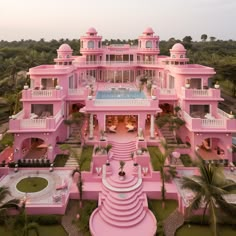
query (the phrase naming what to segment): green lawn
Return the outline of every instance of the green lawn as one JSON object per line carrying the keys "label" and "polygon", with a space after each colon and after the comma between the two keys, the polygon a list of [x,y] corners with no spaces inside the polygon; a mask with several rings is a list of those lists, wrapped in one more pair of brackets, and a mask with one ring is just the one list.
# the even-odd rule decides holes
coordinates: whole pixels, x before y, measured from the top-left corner
{"label": "green lawn", "polygon": [[166,200],[165,203],[165,207],[163,210],[162,205],[162,201],[160,200],[149,200],[149,209],[153,212],[157,219],[157,221],[162,221],[166,219],[178,206],[178,202],[175,200]]}
{"label": "green lawn", "polygon": [[27,177],[18,182],[16,186],[17,189],[22,192],[29,193],[38,192],[47,187],[48,183],[48,182],[45,178],[39,177]]}
{"label": "green lawn", "polygon": [[82,171],[90,171],[90,166],[92,158],[93,150],[94,146],[84,146],[81,155],[82,166],[81,164]]}
{"label": "green lawn", "polygon": [[[39,236],[47,236],[51,235],[62,236],[68,236],[68,235],[64,229],[61,225],[54,225],[50,226],[39,226]],[[17,235],[10,231],[6,231],[6,229],[2,226],[0,226],[0,235],[3,236],[12,236]],[[36,236],[35,232],[31,231],[28,236]]]}
{"label": "green lawn", "polygon": [[58,154],[55,159],[54,162],[54,167],[64,167],[69,157],[68,155],[60,154]]}
{"label": "green lawn", "polygon": [[154,146],[149,146],[148,149],[150,155],[152,166],[154,171],[159,171],[160,169],[160,165],[159,161],[157,157],[162,154],[161,153],[161,152],[159,148]]}
{"label": "green lawn", "polygon": [[[211,230],[210,226],[206,225],[205,226],[201,225],[185,224],[186,225],[184,225],[178,229],[175,235],[178,236],[201,236],[199,235],[206,236],[211,235]],[[219,232],[219,236],[235,236],[236,234],[236,228],[232,228],[231,226],[223,225],[222,225],[218,227]]]}

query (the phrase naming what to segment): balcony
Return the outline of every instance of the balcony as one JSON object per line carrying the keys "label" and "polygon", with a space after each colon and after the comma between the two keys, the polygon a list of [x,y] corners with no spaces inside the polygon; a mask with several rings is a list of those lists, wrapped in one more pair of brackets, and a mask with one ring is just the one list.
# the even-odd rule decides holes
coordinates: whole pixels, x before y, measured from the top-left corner
{"label": "balcony", "polygon": [[42,118],[36,119],[38,118],[31,118],[33,119],[26,118],[25,120],[23,111],[22,111],[11,117],[13,118],[9,120],[9,128],[10,132],[29,131],[30,129],[31,133],[33,131],[51,130],[55,130],[63,118],[63,114],[61,109],[55,116],[41,119]]}
{"label": "balcony", "polygon": [[182,87],[182,89],[181,94],[184,99],[189,100],[215,100],[219,101],[220,100],[224,100],[221,97],[221,91],[218,89],[212,89],[214,88],[206,89],[189,89]]}
{"label": "balcony", "polygon": [[87,88],[83,88],[77,89],[78,88],[74,89],[68,89],[68,97],[66,97],[70,100],[76,99],[76,100],[80,99],[82,100],[86,99],[86,97],[88,94],[88,90]]}
{"label": "balcony", "polygon": [[230,114],[228,114],[219,109],[218,108],[217,113],[214,117],[211,115],[207,116],[209,117],[205,119],[199,118],[194,118],[190,116],[187,112],[183,111],[183,117],[186,123],[186,125],[190,130],[197,131],[203,131],[210,130],[208,131],[215,130],[221,130],[225,131],[234,132],[236,131],[236,119],[230,119]]}
{"label": "balcony", "polygon": [[177,94],[175,89],[162,88],[158,88],[159,92],[159,95],[158,99],[161,100],[177,100]]}
{"label": "balcony", "polygon": [[22,93],[22,100],[50,100],[48,99],[53,100],[53,99],[60,100],[63,98],[64,94],[64,90],[51,89],[49,90],[43,90],[29,89],[27,90],[23,90]]}
{"label": "balcony", "polygon": [[76,64],[79,67],[122,67],[129,67],[134,66],[132,67],[143,66],[156,66],[156,62],[154,61],[82,61]]}
{"label": "balcony", "polygon": [[140,110],[147,111],[159,111],[159,102],[158,100],[148,99],[93,99],[91,99],[86,100],[86,109],[85,109],[87,112],[92,111],[103,111],[107,110],[112,111],[123,111],[128,109],[130,111],[138,111],[136,110],[142,111]]}

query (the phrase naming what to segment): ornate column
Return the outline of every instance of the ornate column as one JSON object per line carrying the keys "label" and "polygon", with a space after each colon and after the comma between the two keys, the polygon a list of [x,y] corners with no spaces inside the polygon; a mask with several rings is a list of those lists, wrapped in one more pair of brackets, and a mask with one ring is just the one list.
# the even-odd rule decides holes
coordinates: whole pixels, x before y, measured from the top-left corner
{"label": "ornate column", "polygon": [[93,132],[94,128],[93,125],[94,127],[93,122],[93,114],[90,114],[89,125],[89,139],[93,139]]}
{"label": "ornate column", "polygon": [[154,121],[154,116],[155,115],[151,114],[150,129],[150,138],[153,139],[155,138]]}

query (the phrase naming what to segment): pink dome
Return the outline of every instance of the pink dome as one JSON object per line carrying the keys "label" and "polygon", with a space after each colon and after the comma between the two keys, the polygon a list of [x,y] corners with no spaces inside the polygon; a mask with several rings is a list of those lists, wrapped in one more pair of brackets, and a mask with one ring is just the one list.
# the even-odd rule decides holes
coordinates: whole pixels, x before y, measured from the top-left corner
{"label": "pink dome", "polygon": [[154,32],[152,28],[150,27],[149,27],[145,29],[143,33],[146,34],[153,34]]}
{"label": "pink dome", "polygon": [[59,47],[58,51],[62,51],[61,52],[65,51],[66,52],[71,51],[72,53],[72,51],[71,47],[67,44],[63,44]]}
{"label": "pink dome", "polygon": [[91,34],[97,34],[97,32],[95,28],[92,27],[88,29],[86,33],[89,34],[93,33]]}
{"label": "pink dome", "polygon": [[186,51],[186,50],[182,44],[181,43],[178,43],[174,44],[171,50],[174,51]]}

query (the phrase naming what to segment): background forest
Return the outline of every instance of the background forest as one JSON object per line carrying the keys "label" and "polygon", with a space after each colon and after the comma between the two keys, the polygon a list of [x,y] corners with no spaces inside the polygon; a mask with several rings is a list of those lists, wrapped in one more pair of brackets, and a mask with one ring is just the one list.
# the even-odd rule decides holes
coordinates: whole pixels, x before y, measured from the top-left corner
{"label": "background forest", "polygon": [[[4,97],[8,104],[8,109],[6,116],[8,119],[8,115],[18,111],[20,109],[18,101],[19,99],[19,93],[22,89],[24,84],[29,82],[29,79],[26,74],[29,68],[42,64],[54,64],[53,60],[56,56],[57,50],[61,44],[68,43],[74,51],[74,55],[79,55],[80,45],[80,40],[74,39],[73,40],[65,39],[46,41],[42,39],[38,41],[31,40],[11,41],[13,42],[0,41],[0,97]],[[165,55],[169,55],[169,49],[177,42],[183,43],[187,50],[187,55],[190,59],[190,63],[194,63],[214,67],[217,73],[212,80],[218,80],[221,85],[223,92],[233,97],[236,97],[236,41],[230,40],[226,41],[218,40],[214,37],[208,37],[205,33],[201,37],[202,41],[198,42],[193,42],[191,36],[185,36],[181,41],[171,37],[168,41],[160,41],[160,54]],[[107,39],[103,41],[103,45],[116,44],[121,44],[126,43],[136,45],[138,44],[138,40],[125,40],[115,39],[107,40]],[[1,109],[7,111],[0,98],[0,124],[4,115],[1,113]]]}

